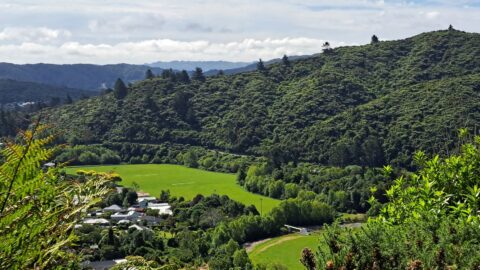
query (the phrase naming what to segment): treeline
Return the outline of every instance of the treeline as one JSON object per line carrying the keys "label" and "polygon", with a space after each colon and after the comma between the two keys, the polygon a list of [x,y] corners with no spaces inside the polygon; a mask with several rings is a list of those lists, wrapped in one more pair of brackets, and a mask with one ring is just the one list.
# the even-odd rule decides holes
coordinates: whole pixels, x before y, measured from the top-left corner
{"label": "treeline", "polygon": [[[359,212],[365,213],[370,207],[368,201],[372,194],[370,189],[375,188],[374,196],[382,203],[386,201],[385,192],[392,182],[392,176],[385,176],[383,170],[378,168],[371,168],[352,165],[344,168],[338,167],[330,167],[322,166],[306,163],[293,164],[293,163],[286,164],[278,168],[274,168],[270,162],[257,162],[246,169],[240,171],[237,176],[237,180],[239,184],[245,187],[248,191],[279,199],[297,198],[308,199],[315,198],[332,206],[338,211],[354,213]],[[393,175],[398,175],[402,171],[398,171]]]}
{"label": "treeline", "polygon": [[62,162],[66,162],[71,165],[120,164],[118,163],[141,164],[175,164],[184,165],[188,167],[214,171],[236,173],[241,168],[245,168],[256,161],[262,159],[257,157],[239,155],[193,146],[178,144],[165,143],[156,145],[152,144],[122,143],[103,143],[105,144],[83,145],[75,145],[64,148],[56,156],[57,161]]}

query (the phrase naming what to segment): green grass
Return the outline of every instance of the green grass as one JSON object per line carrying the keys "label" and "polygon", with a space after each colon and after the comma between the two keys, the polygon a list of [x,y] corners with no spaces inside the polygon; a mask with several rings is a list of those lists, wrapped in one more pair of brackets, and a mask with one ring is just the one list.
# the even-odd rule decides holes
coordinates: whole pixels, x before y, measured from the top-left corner
{"label": "green grass", "polygon": [[302,250],[307,247],[316,252],[318,248],[321,232],[316,232],[309,235],[301,235],[297,233],[293,234],[290,234],[274,238],[257,245],[249,252],[249,256],[254,264],[262,264],[266,265],[275,264],[281,264],[285,266],[290,270],[300,270],[305,269],[299,260],[300,260]]}
{"label": "green grass", "polygon": [[100,172],[104,172],[113,171],[119,174],[123,179],[120,184],[127,187],[131,186],[132,182],[136,182],[142,191],[147,192],[154,196],[158,197],[161,190],[169,190],[173,196],[182,196],[186,199],[191,199],[198,194],[209,195],[214,193],[222,195],[228,195],[230,198],[248,205],[254,204],[260,212],[262,208],[264,214],[269,212],[272,208],[278,205],[281,201],[248,192],[236,183],[236,176],[233,174],[220,173],[184,167],[179,165],[161,164],[142,164],[140,165],[83,166],[67,168],[67,172],[72,174],[79,170],[94,170]]}

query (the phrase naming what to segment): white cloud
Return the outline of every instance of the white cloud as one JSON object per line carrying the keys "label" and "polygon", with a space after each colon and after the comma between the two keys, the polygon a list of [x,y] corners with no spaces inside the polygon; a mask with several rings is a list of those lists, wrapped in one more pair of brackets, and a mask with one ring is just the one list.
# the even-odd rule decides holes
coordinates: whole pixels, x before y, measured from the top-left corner
{"label": "white cloud", "polygon": [[46,43],[63,38],[67,38],[71,36],[70,32],[66,30],[54,29],[43,27],[5,27],[0,33],[0,41],[9,42],[35,42]]}
{"label": "white cloud", "polygon": [[439,16],[440,13],[437,11],[432,11],[425,13],[426,18],[429,19],[434,19]]}
{"label": "white cloud", "polygon": [[[159,60],[196,60],[205,59],[246,60],[251,61],[261,57],[266,59],[286,54],[306,54],[320,52],[323,39],[335,44],[357,44],[368,43],[373,33],[383,40],[404,38],[427,31],[446,29],[450,23],[457,29],[473,32],[480,32],[480,7],[474,0],[431,0],[427,1],[411,0],[260,0],[188,0],[182,1],[160,0],[86,0],[70,1],[67,6],[63,0],[0,0],[0,25],[6,28],[0,28],[0,59],[16,63],[35,62],[53,62],[60,63],[83,62],[108,63],[124,62],[141,63]],[[36,55],[31,52],[41,50],[46,53]]]}
{"label": "white cloud", "polygon": [[[169,39],[160,39],[135,42],[126,42],[115,44],[84,44],[76,42],[67,42],[59,46],[30,43],[23,43],[19,46],[6,45],[0,47],[0,55],[4,55],[7,61],[19,60],[18,55],[25,56],[20,62],[80,63],[117,63],[121,62],[136,63],[142,63],[160,60],[215,60],[222,59],[236,61],[248,61],[259,58],[268,59],[280,57],[284,54],[291,55],[312,54],[320,51],[324,40],[301,37],[277,39],[269,38],[263,40],[251,39],[222,43],[210,42],[205,40],[187,41],[181,41]],[[331,42],[332,46],[345,44],[338,42]],[[14,50],[18,54],[11,54]]]}

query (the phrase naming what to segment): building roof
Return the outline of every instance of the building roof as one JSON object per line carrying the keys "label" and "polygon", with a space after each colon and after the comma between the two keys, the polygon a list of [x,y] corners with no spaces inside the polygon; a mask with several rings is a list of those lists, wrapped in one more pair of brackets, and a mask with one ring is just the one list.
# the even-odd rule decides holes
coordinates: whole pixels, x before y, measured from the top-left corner
{"label": "building roof", "polygon": [[140,197],[136,200],[138,200],[138,202],[145,201],[156,201],[156,198],[152,196],[147,196],[145,197]]}
{"label": "building roof", "polygon": [[158,210],[160,215],[161,214],[172,215],[173,213],[171,210],[171,206],[167,203],[148,203],[147,208],[150,209]]}
{"label": "building roof", "polygon": [[89,219],[85,219],[83,222],[83,223],[88,224],[107,224],[111,223],[106,219],[102,218],[91,218]]}
{"label": "building roof", "polygon": [[107,211],[121,211],[122,209],[123,208],[115,204],[112,205],[107,207],[106,207],[102,210]]}
{"label": "building roof", "polygon": [[118,212],[112,215],[111,217],[129,217],[137,215],[138,215],[140,214],[135,211],[130,211],[127,213],[122,213]]}

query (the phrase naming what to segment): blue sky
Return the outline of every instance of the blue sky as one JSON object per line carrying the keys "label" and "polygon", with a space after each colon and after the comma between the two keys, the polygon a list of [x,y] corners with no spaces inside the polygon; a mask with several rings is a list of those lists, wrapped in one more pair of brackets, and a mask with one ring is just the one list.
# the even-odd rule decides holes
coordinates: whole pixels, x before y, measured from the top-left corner
{"label": "blue sky", "polygon": [[329,1],[313,0],[246,0],[242,1],[224,0],[220,1],[214,0],[83,0],[79,1],[37,0],[0,0],[0,61],[19,63],[94,63],[101,64],[125,62],[130,63],[142,63],[175,60],[213,60],[252,61],[259,58],[268,59],[287,55],[310,54],[320,52],[323,41],[328,41],[335,46],[363,44],[369,42],[371,35],[375,34],[384,40],[400,39],[427,31],[445,29],[451,24],[458,29],[471,32],[480,32],[480,0],[414,0],[408,1],[378,0],[333,0]]}

